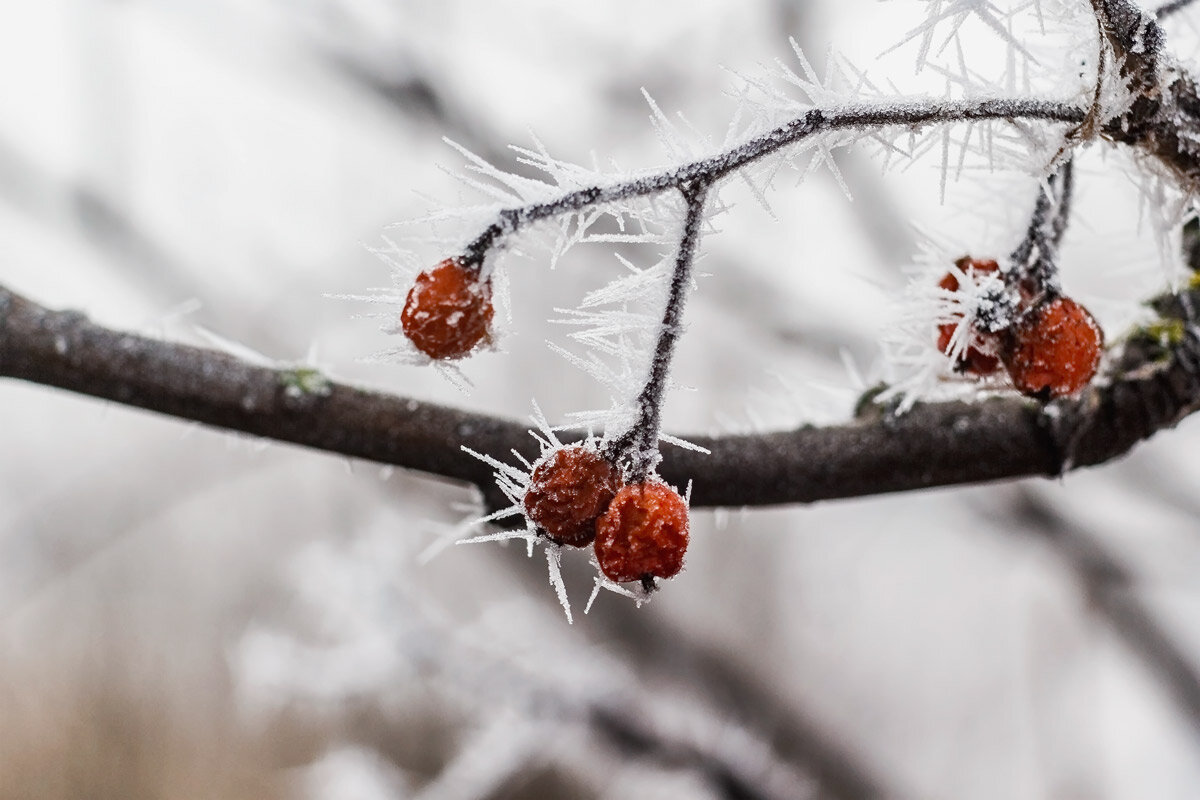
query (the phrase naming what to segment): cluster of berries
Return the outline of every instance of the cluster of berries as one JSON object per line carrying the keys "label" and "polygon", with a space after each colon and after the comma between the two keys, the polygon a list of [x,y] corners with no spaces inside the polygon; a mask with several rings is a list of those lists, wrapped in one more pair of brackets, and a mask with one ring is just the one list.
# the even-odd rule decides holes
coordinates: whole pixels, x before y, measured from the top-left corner
{"label": "cluster of berries", "polygon": [[582,547],[592,544],[599,569],[613,582],[642,581],[646,586],[655,578],[670,578],[680,572],[689,540],[688,505],[675,489],[654,478],[625,485],[620,472],[603,454],[587,445],[572,445],[551,451],[534,466],[523,502],[526,517],[552,541],[560,545]]}
{"label": "cluster of berries", "polygon": [[[553,449],[534,465],[521,506],[530,524],[558,546],[592,547],[602,573],[616,583],[639,581],[648,586],[656,578],[669,578],[681,571],[688,542],[688,505],[678,492],[652,476],[629,484],[610,458],[588,443]],[[1001,291],[993,300],[1006,311],[989,316],[974,308],[966,321],[962,311],[936,327],[937,349],[954,358],[956,371],[982,378],[1005,370],[1018,392],[1048,400],[1073,394],[1085,387],[1097,372],[1103,349],[1103,332],[1084,306],[1057,292],[994,281]],[[417,350],[436,360],[459,359],[490,341],[493,314],[491,283],[476,266],[452,257],[416,277],[401,313],[401,328]],[[975,284],[1004,276],[997,261],[964,257],[956,261],[957,272],[947,272],[938,285],[947,293],[961,292],[960,276]],[[954,341],[963,324],[967,324],[967,345]]]}
{"label": "cluster of berries", "polygon": [[[1075,394],[1089,383],[1098,369],[1103,351],[1103,331],[1088,310],[1067,296],[1049,292],[1037,294],[1021,286],[1018,292],[1020,298],[1011,324],[992,330],[970,321],[968,346],[959,352],[954,366],[956,371],[976,377],[989,376],[1004,368],[1016,389],[1025,395],[1049,400]],[[966,255],[954,263],[961,274],[975,280],[1000,271],[997,261],[973,259]],[[961,314],[954,319],[937,326],[937,349],[949,356],[953,355],[952,339],[962,320]],[[958,292],[961,286],[954,272],[948,272],[937,285],[946,292]]]}
{"label": "cluster of berries", "polygon": [[[653,478],[626,485],[618,469],[600,452],[587,445],[574,445],[551,451],[535,465],[523,503],[525,516],[552,541],[560,545],[582,547],[592,544],[601,571],[613,582],[642,581],[645,585],[655,578],[671,578],[681,570],[689,539],[687,503],[674,489]],[[491,283],[458,259],[448,259],[417,277],[401,312],[401,328],[417,349],[434,360],[459,359],[490,340],[493,312]]]}

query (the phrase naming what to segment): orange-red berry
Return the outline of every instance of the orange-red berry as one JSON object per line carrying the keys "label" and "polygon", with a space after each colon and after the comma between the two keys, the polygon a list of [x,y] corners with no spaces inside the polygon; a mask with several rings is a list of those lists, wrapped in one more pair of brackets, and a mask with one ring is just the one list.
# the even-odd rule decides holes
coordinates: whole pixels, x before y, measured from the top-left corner
{"label": "orange-red berry", "polygon": [[527,518],[544,531],[551,540],[564,545],[585,546],[596,536],[596,521],[606,510],[621,486],[620,474],[614,466],[598,452],[586,446],[576,445],[556,450],[539,463],[533,471],[523,503]]}
{"label": "orange-red berry", "polygon": [[1016,327],[1004,356],[1005,365],[1014,385],[1023,394],[1051,399],[1074,394],[1086,386],[1097,371],[1103,350],[1103,332],[1086,308],[1069,298],[1060,296],[1033,310]]}
{"label": "orange-red berry", "polygon": [[[999,357],[984,350],[977,346],[983,344],[981,337],[972,330],[973,343],[967,347],[954,366],[958,371],[979,376],[990,375],[998,370],[1001,362]],[[964,273],[977,274],[985,274],[998,271],[1000,265],[994,260],[980,260],[964,256],[956,261],[955,265]],[[958,324],[957,320],[937,325],[937,347],[942,353],[949,355],[951,351],[951,341]],[[939,282],[939,287],[949,292],[958,292],[960,285],[954,273],[948,271]]]}
{"label": "orange-red berry", "polygon": [[417,349],[434,359],[440,360],[461,358],[469,353],[480,343],[490,338],[490,327],[494,312],[492,303],[490,283],[455,259],[446,259],[433,269],[419,274],[408,294],[401,315],[401,325],[405,334]]}
{"label": "orange-red berry", "polygon": [[627,485],[620,490],[596,524],[595,553],[602,572],[615,583],[655,578],[670,578],[681,570],[689,539],[688,509],[684,499],[673,489],[655,479],[643,483]]}

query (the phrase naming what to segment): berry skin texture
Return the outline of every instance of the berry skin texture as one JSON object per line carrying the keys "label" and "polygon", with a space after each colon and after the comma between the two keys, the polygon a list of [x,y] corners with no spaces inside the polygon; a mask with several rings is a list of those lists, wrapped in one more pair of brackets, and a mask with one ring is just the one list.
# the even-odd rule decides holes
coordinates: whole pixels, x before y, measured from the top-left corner
{"label": "berry skin texture", "polygon": [[481,342],[490,341],[490,327],[494,313],[490,283],[454,259],[447,259],[432,269],[419,274],[408,294],[401,315],[401,325],[405,334],[418,350],[435,360],[457,359],[466,356]]}
{"label": "berry skin texture", "polygon": [[1075,394],[1088,384],[1097,371],[1103,351],[1103,332],[1088,310],[1070,298],[1060,296],[1032,311],[1015,329],[1010,346],[1006,349],[1004,361],[1013,383],[1022,394],[1043,399],[1053,399]]}
{"label": "berry skin texture", "polygon": [[558,544],[581,547],[591,543],[596,534],[596,521],[606,510],[622,485],[620,475],[614,466],[595,450],[580,444],[557,449],[534,468],[523,503],[527,518],[544,531],[549,538]]}
{"label": "berry skin texture", "polygon": [[[1001,362],[1000,358],[970,344],[954,365],[956,371],[977,376],[986,376],[994,373],[1000,368]],[[956,261],[955,265],[964,273],[985,274],[999,271],[999,264],[994,260],[979,260],[964,256]],[[950,355],[952,338],[958,323],[954,321],[937,325],[937,347],[943,354]],[[957,292],[960,287],[957,277],[951,272],[947,272],[938,285],[941,289],[951,292]],[[973,338],[978,339],[978,333]]]}
{"label": "berry skin texture", "polygon": [[670,578],[680,572],[689,540],[689,525],[687,504],[677,492],[662,482],[653,480],[642,483],[627,485],[620,490],[596,525],[595,553],[602,572],[611,580],[618,583],[655,578]]}

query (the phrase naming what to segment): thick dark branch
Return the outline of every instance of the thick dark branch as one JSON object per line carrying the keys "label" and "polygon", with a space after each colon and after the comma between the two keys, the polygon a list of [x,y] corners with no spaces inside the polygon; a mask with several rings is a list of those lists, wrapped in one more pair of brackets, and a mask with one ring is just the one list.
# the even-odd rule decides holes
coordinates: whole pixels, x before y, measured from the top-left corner
{"label": "thick dark branch", "polygon": [[[844,425],[761,434],[689,438],[712,453],[667,449],[659,474],[677,486],[693,481],[693,506],[748,506],[805,502],[1030,476],[1054,476],[1069,468],[1098,464],[1119,456],[1161,428],[1168,427],[1200,406],[1200,345],[1187,327],[1181,341],[1166,352],[1126,353],[1120,376],[1073,399],[1044,406],[1013,396],[973,402],[920,403],[900,417],[870,405],[860,419]],[[462,452],[463,443],[481,452],[502,455],[514,449],[532,459],[539,455],[536,443],[520,423],[326,381],[309,369],[257,367],[224,353],[116,331],[95,324],[76,311],[51,311],[0,287],[0,375],[45,384],[222,428],[468,482],[480,487],[492,507],[508,505],[493,484],[490,467]],[[1164,315],[1179,317],[1185,305],[1169,298],[1158,304]],[[1183,296],[1195,306],[1200,297]]]}
{"label": "thick dark branch", "polygon": [[490,453],[493,446],[503,449],[519,435],[516,424],[325,381],[307,369],[262,367],[214,350],[160,341],[98,326],[76,311],[51,311],[0,287],[0,375],[37,382],[221,428],[409,468],[482,485],[491,479],[490,469],[458,450],[461,442],[476,442]]}
{"label": "thick dark branch", "polygon": [[[1102,130],[1104,136],[1113,141],[1133,145],[1151,155],[1175,174],[1188,190],[1194,190],[1200,182],[1200,147],[1197,143],[1197,133],[1200,128],[1200,89],[1191,73],[1181,67],[1165,48],[1165,35],[1154,15],[1145,12],[1131,0],[1091,0],[1103,39],[1117,57],[1120,77],[1132,97],[1132,102],[1122,114],[1107,121]],[[1165,7],[1161,11],[1169,14],[1172,9]]]}
{"label": "thick dark branch", "polygon": [[[75,312],[52,312],[6,291],[0,294],[0,374],[48,384],[216,426],[489,486],[490,469],[459,451],[462,442],[484,452],[537,451],[523,427],[517,423],[318,380],[301,370],[260,368],[219,352],[148,339],[99,327]],[[749,505],[809,501],[1035,474],[1054,475],[1066,459],[1077,465],[1098,463],[1121,453],[1139,439],[1193,409],[1195,378],[1177,360],[1145,377],[1091,392],[1078,401],[1056,405],[1058,420],[1053,426],[1034,404],[1014,398],[982,402],[920,405],[900,418],[888,416],[844,426],[748,436],[692,437],[714,451],[712,456],[670,451],[664,467],[665,476],[679,483],[695,478],[695,505]]]}
{"label": "thick dark branch", "polygon": [[1128,0],[1090,0],[1103,35],[1113,48],[1118,57],[1124,61],[1123,72],[1135,80],[1141,89],[1152,87],[1154,82],[1154,73],[1158,65],[1158,58],[1164,47],[1165,37],[1154,16],[1145,12],[1135,3]]}

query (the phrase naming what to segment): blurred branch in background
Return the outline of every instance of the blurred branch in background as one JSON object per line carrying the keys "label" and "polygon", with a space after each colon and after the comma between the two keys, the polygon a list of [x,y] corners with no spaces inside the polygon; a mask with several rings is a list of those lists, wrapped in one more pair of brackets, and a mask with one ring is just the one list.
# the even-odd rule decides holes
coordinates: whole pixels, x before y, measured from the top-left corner
{"label": "blurred branch in background", "polygon": [[5,142],[0,141],[0,196],[19,210],[61,236],[77,236],[98,251],[108,256],[112,265],[140,287],[157,303],[168,306],[199,295],[201,286],[187,281],[187,270],[182,268],[165,248],[145,235],[124,213],[97,189],[50,175]]}
{"label": "blurred branch in background", "polygon": [[1200,743],[1200,670],[1139,596],[1142,587],[1134,573],[1117,553],[1107,547],[1101,538],[1075,523],[1034,492],[1026,489],[1020,491],[1012,509],[1021,532],[1043,542],[1055,552],[1074,576],[1094,613],[1106,622],[1127,646],[1130,652],[1147,667],[1173,700],[1172,705],[1187,719]]}

